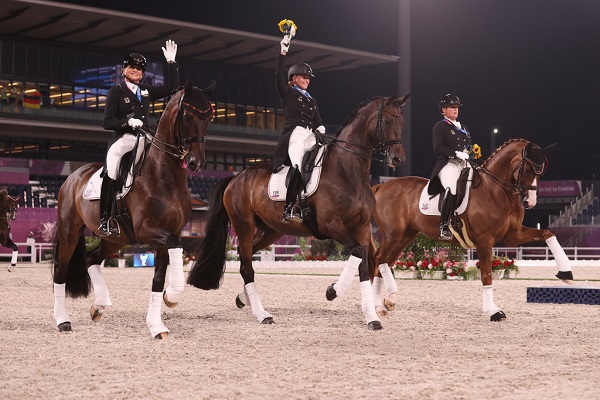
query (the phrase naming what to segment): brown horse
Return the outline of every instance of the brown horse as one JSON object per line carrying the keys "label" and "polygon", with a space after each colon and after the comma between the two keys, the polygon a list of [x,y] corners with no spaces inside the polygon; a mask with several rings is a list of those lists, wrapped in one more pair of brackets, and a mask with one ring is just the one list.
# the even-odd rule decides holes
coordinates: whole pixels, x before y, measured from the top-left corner
{"label": "brown horse", "polygon": [[271,173],[271,164],[263,164],[250,168],[231,178],[222,181],[214,187],[209,200],[209,212],[205,238],[196,251],[197,257],[188,277],[188,283],[204,290],[219,288],[224,272],[229,221],[234,228],[239,240],[240,272],[244,281],[244,291],[236,300],[240,308],[249,303],[254,316],[263,324],[274,323],[273,316],[263,308],[255,285],[252,255],[268,246],[284,235],[307,236],[318,234],[328,237],[348,247],[352,255],[348,261],[349,267],[344,284],[328,289],[327,298],[331,300],[346,291],[358,268],[360,277],[363,311],[370,329],[381,329],[380,319],[375,312],[371,295],[368,264],[369,251],[373,263],[374,249],[370,248],[371,236],[370,228],[375,202],[369,183],[369,172],[372,155],[375,149],[380,151],[388,165],[395,166],[405,161],[405,153],[401,138],[404,121],[400,107],[404,105],[410,95],[400,98],[394,95],[388,98],[375,98],[361,104],[344,124],[338,136],[328,148],[318,188],[308,200],[313,211],[315,225],[311,230],[306,224],[293,222],[287,223],[282,222],[283,202],[277,203],[269,198],[267,188]]}
{"label": "brown horse", "polygon": [[[214,82],[203,90],[195,87],[188,81],[184,89],[175,93],[166,106],[154,136],[144,132],[149,143],[140,174],[133,182],[130,191],[123,199],[131,220],[133,241],[123,234],[118,237],[103,237],[98,247],[86,253],[84,235],[86,226],[95,233],[99,233],[99,202],[83,199],[82,194],[91,176],[103,166],[98,163],[85,165],[71,174],[60,189],[58,200],[58,218],[55,242],[54,277],[54,315],[59,331],[71,331],[71,324],[65,303],[65,294],[74,297],[87,297],[93,284],[95,300],[90,310],[91,319],[98,321],[111,302],[106,283],[101,273],[100,263],[110,255],[127,245],[135,243],[152,245],[156,252],[156,264],[149,307],[146,322],[153,338],[165,338],[169,331],[161,320],[161,304],[163,300],[170,307],[174,307],[181,297],[184,287],[183,264],[180,232],[188,221],[191,211],[191,199],[186,179],[185,166],[195,172],[205,165],[205,146],[207,130],[213,114],[213,108],[209,99],[214,89]],[[163,293],[168,262],[169,266],[169,286]]]}
{"label": "brown horse", "polygon": [[[553,234],[549,231],[530,228],[522,225],[525,209],[536,206],[537,182],[547,166],[546,155],[555,145],[543,149],[525,139],[512,139],[503,144],[479,167],[475,166],[475,173],[466,210],[458,216],[462,224],[462,229],[454,228],[453,242],[467,248],[476,248],[480,264],[481,279],[483,286],[483,310],[493,322],[505,319],[506,315],[494,304],[492,286],[492,248],[498,241],[512,247],[529,242],[546,241],[553,253],[559,267],[557,277],[571,283],[573,279],[569,260]],[[375,186],[373,190],[376,200],[375,220],[382,235],[382,242],[376,253],[378,269],[372,272],[383,281],[386,291],[385,307],[389,310],[394,309],[396,286],[389,268],[397,259],[400,254],[417,236],[420,232],[434,240],[438,239],[440,219],[439,215],[424,215],[420,206],[420,196],[429,180],[418,177],[403,177]],[[377,300],[377,312],[384,313],[379,296]],[[377,294],[380,289],[373,289]]]}
{"label": "brown horse", "polygon": [[0,245],[12,249],[12,254],[10,266],[8,268],[8,272],[12,272],[16,266],[18,255],[18,246],[13,241],[10,232],[10,224],[16,217],[16,213],[20,196],[14,197],[8,194],[8,189],[4,187],[0,189]]}

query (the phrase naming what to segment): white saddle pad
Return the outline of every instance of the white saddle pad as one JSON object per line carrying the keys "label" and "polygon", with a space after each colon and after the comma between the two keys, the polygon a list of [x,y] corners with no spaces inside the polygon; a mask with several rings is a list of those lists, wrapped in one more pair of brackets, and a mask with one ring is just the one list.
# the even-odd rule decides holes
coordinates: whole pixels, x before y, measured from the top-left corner
{"label": "white saddle pad", "polygon": [[[92,176],[86,185],[83,192],[83,198],[87,200],[99,200],[102,182],[102,178],[100,176],[102,169],[103,168],[99,168]],[[127,181],[125,187],[121,189],[121,192],[117,193],[116,196],[117,198],[121,198],[125,196],[129,191],[134,177],[130,174],[128,174]]]}
{"label": "white saddle pad", "polygon": [[[442,215],[438,209],[439,200],[441,193],[432,198],[431,199],[428,193],[428,187],[430,182],[424,187],[421,193],[419,203],[419,210],[425,215]],[[466,191],[463,200],[456,210],[456,214],[461,215],[466,210],[468,202],[471,184],[473,173],[473,169],[469,167],[469,174],[467,183],[466,187]]]}
{"label": "white saddle pad", "polygon": [[[269,181],[268,192],[270,199],[276,201],[285,201],[287,189],[285,183],[290,166],[286,166],[277,173],[272,174]],[[312,172],[311,177],[306,186],[306,190],[301,192],[301,197],[304,198],[308,197],[316,191],[319,183],[322,166],[322,161],[323,153],[326,147],[324,146],[320,148],[316,158],[317,162]]]}

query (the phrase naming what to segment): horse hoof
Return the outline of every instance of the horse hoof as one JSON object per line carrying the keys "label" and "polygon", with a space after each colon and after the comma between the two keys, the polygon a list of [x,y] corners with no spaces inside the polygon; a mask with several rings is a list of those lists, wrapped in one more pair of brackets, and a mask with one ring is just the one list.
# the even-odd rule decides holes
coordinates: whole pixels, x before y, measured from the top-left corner
{"label": "horse hoof", "polygon": [[168,339],[168,332],[162,332],[158,334],[153,338],[159,340],[165,339]]}
{"label": "horse hoof", "polygon": [[386,308],[379,306],[376,307],[376,312],[379,317],[384,317],[388,315],[388,312]]}
{"label": "horse hoof", "polygon": [[498,322],[502,321],[506,319],[506,316],[504,312],[500,311],[498,311],[498,312],[491,316],[490,319],[491,322]]}
{"label": "horse hoof", "polygon": [[237,308],[239,308],[240,309],[245,307],[245,303],[241,301],[239,294],[237,297],[236,295],[236,302],[235,300]]}
{"label": "horse hoof", "polygon": [[574,279],[573,276],[572,271],[559,271],[555,276],[559,279],[566,283],[571,285],[574,283],[573,280]]}
{"label": "horse hoof", "polygon": [[166,306],[170,308],[172,308],[176,307],[178,303],[174,303],[169,301],[167,297],[166,291],[167,290],[163,291],[163,300]]}
{"label": "horse hoof", "polygon": [[68,322],[64,322],[58,325],[58,328],[59,332],[72,332],[72,328],[71,323],[67,321]]}
{"label": "horse hoof", "polygon": [[383,328],[383,327],[380,321],[372,321],[368,323],[368,330],[374,330],[372,331],[378,330],[382,330]]}
{"label": "horse hoof", "polygon": [[261,324],[274,324],[275,322],[273,318],[274,317],[268,317],[264,319],[261,322]]}
{"label": "horse hoof", "polygon": [[96,306],[92,305],[90,309],[90,316],[93,322],[97,322],[101,319],[104,312],[105,308],[101,306]]}
{"label": "horse hoof", "polygon": [[327,288],[326,293],[326,298],[329,302],[330,301],[334,300],[337,296],[336,290],[334,288],[334,284],[332,284]]}
{"label": "horse hoof", "polygon": [[388,298],[384,298],[384,306],[387,311],[394,311],[395,309],[395,305],[396,305],[395,301],[389,300]]}

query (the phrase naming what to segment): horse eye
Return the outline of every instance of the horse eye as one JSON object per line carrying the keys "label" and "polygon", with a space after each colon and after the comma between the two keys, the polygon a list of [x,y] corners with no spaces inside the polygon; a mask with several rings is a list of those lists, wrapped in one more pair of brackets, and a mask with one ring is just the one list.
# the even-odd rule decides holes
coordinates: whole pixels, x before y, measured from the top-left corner
{"label": "horse eye", "polygon": [[185,122],[189,122],[188,123],[192,121],[193,120],[193,116],[188,114],[186,114],[184,118]]}

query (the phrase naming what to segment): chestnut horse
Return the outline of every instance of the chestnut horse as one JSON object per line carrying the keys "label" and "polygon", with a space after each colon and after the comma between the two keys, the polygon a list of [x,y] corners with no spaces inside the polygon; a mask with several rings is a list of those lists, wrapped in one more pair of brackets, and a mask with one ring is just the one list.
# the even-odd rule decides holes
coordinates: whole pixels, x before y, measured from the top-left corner
{"label": "chestnut horse", "polygon": [[8,272],[12,272],[16,266],[18,255],[18,246],[13,241],[10,232],[10,224],[16,217],[16,213],[20,196],[14,197],[8,194],[8,189],[4,187],[0,189],[0,245],[12,249],[12,254],[10,266],[8,268]]}
{"label": "chestnut horse", "polygon": [[[348,261],[344,284],[328,289],[326,297],[330,300],[343,294],[350,285],[357,269],[359,270],[363,310],[369,329],[381,329],[381,323],[375,311],[370,285],[368,261],[369,252],[374,263],[370,228],[375,202],[369,183],[369,173],[373,151],[380,150],[387,165],[396,166],[404,162],[406,157],[401,137],[404,121],[401,110],[410,95],[401,98],[394,95],[388,98],[375,98],[361,104],[343,125],[339,134],[328,147],[321,174],[319,186],[313,195],[308,198],[320,234],[347,246],[352,255]],[[233,177],[221,181],[213,188],[209,200],[209,212],[205,239],[201,241],[196,253],[196,260],[189,273],[188,284],[206,290],[219,288],[225,270],[226,244],[228,233],[228,222],[232,225],[239,239],[240,272],[244,281],[244,292],[237,297],[236,302],[240,308],[249,303],[254,317],[263,324],[270,324],[274,322],[273,316],[262,307],[254,279],[252,255],[270,245],[284,235],[309,236],[316,234],[306,224],[296,222],[282,223],[283,202],[276,202],[270,199],[268,193],[268,183],[271,176],[271,164],[265,163],[248,169]]]}
{"label": "chestnut horse", "polygon": [[[554,144],[544,149],[524,139],[512,139],[502,145],[479,167],[475,166],[475,173],[466,210],[458,216],[462,222],[463,238],[457,229],[453,229],[454,237],[452,243],[459,244],[466,248],[476,248],[480,264],[481,280],[483,287],[483,311],[495,322],[506,318],[505,313],[494,304],[492,285],[492,248],[498,241],[510,246],[531,242],[547,241],[559,267],[557,277],[571,284],[573,278],[569,261],[554,235],[550,231],[531,228],[522,225],[525,209],[534,207],[537,200],[537,182],[547,166],[546,154],[553,149]],[[385,314],[386,310],[382,307],[380,290],[375,286],[383,284],[387,292],[384,306],[389,310],[394,309],[396,285],[389,268],[398,258],[401,252],[421,233],[434,240],[438,240],[440,219],[439,215],[424,215],[420,209],[420,195],[429,180],[419,177],[401,177],[373,187],[376,200],[375,220],[382,235],[382,242],[376,253],[377,263],[379,271],[375,270],[374,293],[378,295],[376,307],[379,314]]]}
{"label": "chestnut horse", "polygon": [[[58,219],[55,240],[54,269],[54,315],[59,331],[71,331],[72,327],[65,303],[65,295],[75,298],[88,296],[93,284],[95,299],[89,311],[93,321],[98,321],[111,301],[100,267],[102,261],[123,247],[134,243],[151,245],[156,252],[155,270],[146,322],[152,336],[159,339],[167,337],[169,331],[161,319],[161,304],[163,300],[170,307],[174,307],[181,297],[184,287],[182,248],[180,234],[191,213],[191,197],[187,184],[185,168],[196,171],[205,166],[205,146],[207,130],[213,114],[213,107],[209,99],[214,89],[214,82],[205,89],[195,88],[189,80],[184,88],[175,93],[169,101],[160,119],[155,136],[142,131],[149,143],[139,175],[133,182],[129,192],[122,200],[128,211],[133,231],[131,241],[127,235],[102,237],[99,246],[86,253],[84,233],[86,227],[99,235],[99,202],[84,199],[82,195],[90,177],[104,165],[98,163],[88,164],[73,172],[62,185],[58,198]],[[169,286],[163,293],[167,268],[169,263]]]}

